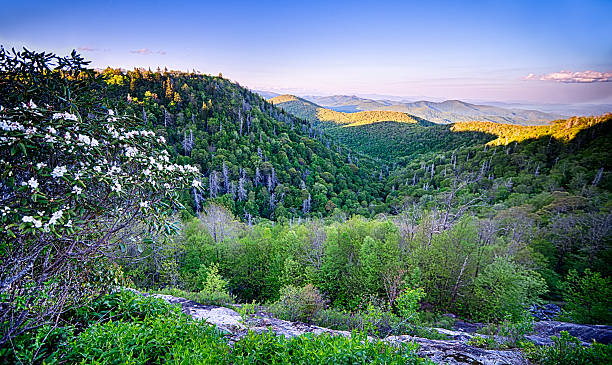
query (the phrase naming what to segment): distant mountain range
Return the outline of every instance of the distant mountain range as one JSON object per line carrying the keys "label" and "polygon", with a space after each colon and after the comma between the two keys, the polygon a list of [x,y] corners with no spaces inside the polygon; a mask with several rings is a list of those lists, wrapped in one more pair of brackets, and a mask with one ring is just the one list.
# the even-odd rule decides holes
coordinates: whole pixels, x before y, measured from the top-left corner
{"label": "distant mountain range", "polygon": [[431,125],[432,123],[422,118],[406,113],[398,111],[386,111],[377,109],[364,111],[348,112],[339,111],[323,107],[305,99],[292,95],[287,94],[274,97],[268,100],[273,104],[298,117],[312,121],[323,127],[327,127],[339,125],[348,126],[358,126],[382,122],[393,121],[392,122],[426,125]]}
{"label": "distant mountain range", "polygon": [[470,121],[486,121],[499,123],[525,125],[546,125],[551,121],[565,118],[560,114],[543,112],[536,110],[530,110],[513,108],[509,109],[496,106],[472,104],[458,100],[449,100],[441,102],[424,101],[410,102],[400,102],[388,100],[376,100],[363,98],[355,96],[336,95],[334,96],[307,96],[304,98],[324,107],[343,112],[353,112],[377,110],[403,112],[440,124],[445,124]]}

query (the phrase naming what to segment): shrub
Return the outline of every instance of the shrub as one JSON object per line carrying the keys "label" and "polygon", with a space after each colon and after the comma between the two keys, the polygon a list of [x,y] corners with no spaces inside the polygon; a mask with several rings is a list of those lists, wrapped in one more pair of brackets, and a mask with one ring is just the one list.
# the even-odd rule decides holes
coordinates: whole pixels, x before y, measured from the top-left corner
{"label": "shrub", "polygon": [[575,270],[570,270],[563,286],[563,297],[566,303],[565,308],[565,317],[574,322],[589,324],[612,324],[612,284],[609,277],[602,277],[600,273],[586,269],[582,276]]}
{"label": "shrub", "polygon": [[86,327],[95,323],[104,322],[110,320],[135,320],[144,319],[148,317],[156,317],[170,315],[178,315],[180,308],[172,305],[161,299],[148,296],[144,296],[128,290],[123,290],[98,297],[88,305],[80,307],[70,314],[74,316],[70,319],[81,326]]}
{"label": "shrub", "polygon": [[511,315],[506,316],[505,320],[500,325],[498,334],[504,337],[506,345],[515,347],[520,345],[520,342],[524,340],[526,335],[533,332],[534,329],[533,324],[534,320],[529,312],[525,311],[518,319],[513,321]]}
{"label": "shrub", "polygon": [[559,337],[552,337],[554,345],[548,346],[530,348],[526,355],[535,363],[541,365],[574,365],[607,364],[612,363],[612,345],[608,344],[607,345],[596,343],[586,347],[582,345],[580,340],[572,336],[566,331],[562,331]]}
{"label": "shrub", "polygon": [[398,314],[403,318],[409,321],[416,321],[417,319],[416,315],[419,308],[419,301],[425,297],[425,293],[422,288],[413,289],[407,288],[400,294],[394,303]]}
{"label": "shrub", "polygon": [[219,273],[218,266],[217,264],[212,264],[204,271],[205,275],[202,284],[203,288],[199,293],[198,298],[198,302],[210,305],[223,305],[233,303],[233,299],[228,290],[228,283],[223,279]]}
{"label": "shrub", "polygon": [[103,79],[84,67],[88,64],[75,51],[69,57],[26,51],[8,51],[0,46],[0,167],[3,213],[0,219],[0,245],[2,252],[0,263],[0,332],[0,347],[24,331],[49,323],[68,307],[81,305],[119,282],[107,262],[99,258],[141,247],[142,241],[131,242],[124,239],[136,230],[162,237],[173,229],[165,219],[180,207],[180,193],[185,189],[201,187],[200,174],[195,166],[170,164],[170,156],[164,147],[166,138],[146,129],[145,123],[131,116],[115,115],[113,110],[107,108],[97,92],[104,87]]}
{"label": "shrub", "polygon": [[289,338],[282,336],[276,336],[270,332],[261,334],[251,332],[236,343],[233,349],[234,364],[271,364],[275,363],[294,364],[432,364],[427,360],[418,358],[416,354],[419,345],[411,343],[394,346],[381,341],[368,341],[366,335],[355,332],[349,337],[339,336],[332,336],[327,334],[318,336],[310,334]]}
{"label": "shrub", "polygon": [[73,337],[74,329],[72,326],[64,327],[57,327],[45,325],[35,330],[27,332],[17,337],[12,340],[11,346],[0,347],[0,363],[5,364],[29,364],[40,363],[44,360],[51,362],[55,361],[56,353],[57,348]]}
{"label": "shrub", "polygon": [[474,286],[474,297],[471,305],[474,318],[487,321],[500,321],[510,314],[514,320],[520,318],[526,305],[538,301],[540,295],[546,292],[546,284],[538,273],[524,268],[506,258],[500,257],[485,268],[475,281]]}
{"label": "shrub", "polygon": [[193,320],[185,314],[147,317],[143,320],[125,321],[111,321],[91,326],[70,343],[70,350],[62,357],[70,363],[107,364],[157,364],[177,360],[182,357],[187,357],[191,360],[203,359],[213,363],[221,363],[228,362],[229,352],[229,346],[219,331],[203,322]]}
{"label": "shrub", "polygon": [[492,336],[474,336],[467,342],[471,346],[482,348],[491,349],[496,349],[500,347],[499,345]]}
{"label": "shrub", "polygon": [[326,302],[318,289],[311,284],[308,284],[300,289],[293,286],[287,286],[281,289],[280,298],[271,308],[274,313],[281,318],[292,321],[300,321],[309,322],[321,311],[326,307]]}

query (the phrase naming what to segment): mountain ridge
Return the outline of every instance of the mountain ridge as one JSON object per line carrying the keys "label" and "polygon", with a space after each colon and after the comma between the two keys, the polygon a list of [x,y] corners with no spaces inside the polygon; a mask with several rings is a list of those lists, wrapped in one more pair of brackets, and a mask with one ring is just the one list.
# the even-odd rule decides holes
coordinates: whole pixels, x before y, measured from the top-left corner
{"label": "mountain ridge", "polygon": [[456,99],[447,100],[440,102],[421,100],[410,102],[405,101],[401,102],[383,99],[379,100],[364,98],[354,95],[334,95],[330,96],[306,96],[301,98],[323,107],[340,112],[350,113],[366,111],[395,111],[410,114],[438,124],[449,124],[457,122],[465,122],[478,120],[499,123],[525,125],[546,125],[549,121],[561,119],[567,117],[561,114],[544,112],[534,109],[504,108],[497,106],[482,104],[475,104]]}

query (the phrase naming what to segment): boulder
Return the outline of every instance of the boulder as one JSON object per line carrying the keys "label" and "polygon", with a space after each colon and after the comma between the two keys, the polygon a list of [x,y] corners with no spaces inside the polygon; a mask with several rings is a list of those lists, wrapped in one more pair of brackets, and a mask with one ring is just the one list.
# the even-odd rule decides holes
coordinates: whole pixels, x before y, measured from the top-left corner
{"label": "boulder", "polygon": [[419,356],[428,358],[437,363],[453,365],[465,364],[474,365],[527,365],[529,363],[519,351],[505,350],[489,350],[470,346],[461,341],[447,340],[433,340],[409,336],[389,336],[384,340],[391,343],[401,343],[412,342],[417,343],[421,346],[418,351]]}
{"label": "boulder", "polygon": [[537,345],[548,345],[552,343],[551,336],[559,337],[561,331],[566,331],[571,335],[579,339],[586,344],[590,343],[594,340],[599,343],[608,344],[612,343],[612,326],[598,325],[585,325],[556,321],[539,321],[534,324],[534,335],[525,336]]}
{"label": "boulder", "polygon": [[551,303],[543,305],[531,305],[528,309],[533,317],[537,320],[543,321],[544,320],[553,320],[561,314],[561,309],[558,305]]}

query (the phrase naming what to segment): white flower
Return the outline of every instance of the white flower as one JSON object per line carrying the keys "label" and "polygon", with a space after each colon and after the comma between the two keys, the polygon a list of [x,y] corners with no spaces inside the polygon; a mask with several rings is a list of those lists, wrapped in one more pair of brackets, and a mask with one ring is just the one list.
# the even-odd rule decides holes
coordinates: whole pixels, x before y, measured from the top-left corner
{"label": "white flower", "polygon": [[76,121],[78,120],[77,116],[73,114],[66,112],[64,113],[54,113],[52,118],[55,120],[60,119]]}
{"label": "white flower", "polygon": [[37,189],[39,185],[39,184],[35,178],[34,180],[33,176],[28,182],[27,184],[33,189]]}
{"label": "white flower", "polygon": [[64,226],[69,228],[72,227],[72,220],[70,219]]}
{"label": "white flower", "polygon": [[150,176],[151,174],[151,170],[147,169],[146,168],[143,172],[144,175],[146,176]]}
{"label": "white flower", "polygon": [[195,188],[200,188],[201,186],[201,182],[195,179],[194,179],[192,183],[192,186]]}
{"label": "white flower", "polygon": [[127,157],[131,157],[136,156],[136,155],[138,151],[135,147],[129,146],[126,149],[126,153],[125,153]]}
{"label": "white flower", "polygon": [[164,188],[169,189],[171,188],[171,185],[168,183],[164,183]]}
{"label": "white flower", "polygon": [[94,171],[99,172],[101,172],[101,167],[96,165],[96,166],[93,167]]}
{"label": "white flower", "polygon": [[25,223],[29,223],[27,222],[34,224],[35,227],[38,228],[42,227],[42,222],[39,220],[38,220],[31,216],[25,216],[21,219]]}
{"label": "white flower", "polygon": [[67,168],[64,166],[59,166],[55,167],[51,174],[53,176],[51,177],[57,178],[61,177],[67,172]]}
{"label": "white flower", "polygon": [[11,211],[10,207],[6,206],[5,205],[2,209],[2,216],[8,215],[7,214]]}
{"label": "white flower", "polygon": [[89,136],[80,134],[79,133],[78,138],[79,142],[81,142],[87,145],[89,145],[91,144],[91,140]]}
{"label": "white flower", "polygon": [[58,133],[57,132],[56,129],[52,127],[48,127],[48,129],[47,129],[49,133],[54,134]]}
{"label": "white flower", "polygon": [[47,166],[47,164],[42,162],[40,162],[36,164],[36,168],[39,169],[43,168]]}
{"label": "white flower", "polygon": [[72,192],[76,194],[76,195],[80,195],[82,192],[83,191],[82,188],[78,187],[79,186],[74,186],[72,190]]}
{"label": "white flower", "polygon": [[114,116],[115,114],[113,110],[111,108],[110,110],[109,108],[108,113],[110,116]]}
{"label": "white flower", "polygon": [[113,187],[112,185],[111,187],[111,191],[114,191],[119,192],[123,189],[122,188],[118,181],[117,182],[115,179]]}
{"label": "white flower", "polygon": [[143,208],[148,208],[149,206],[149,202],[147,201],[142,201],[144,202],[140,202],[140,207]]}
{"label": "white flower", "polygon": [[63,210],[59,210],[53,213],[48,223],[50,225],[55,225],[60,218],[61,218],[63,214]]}

